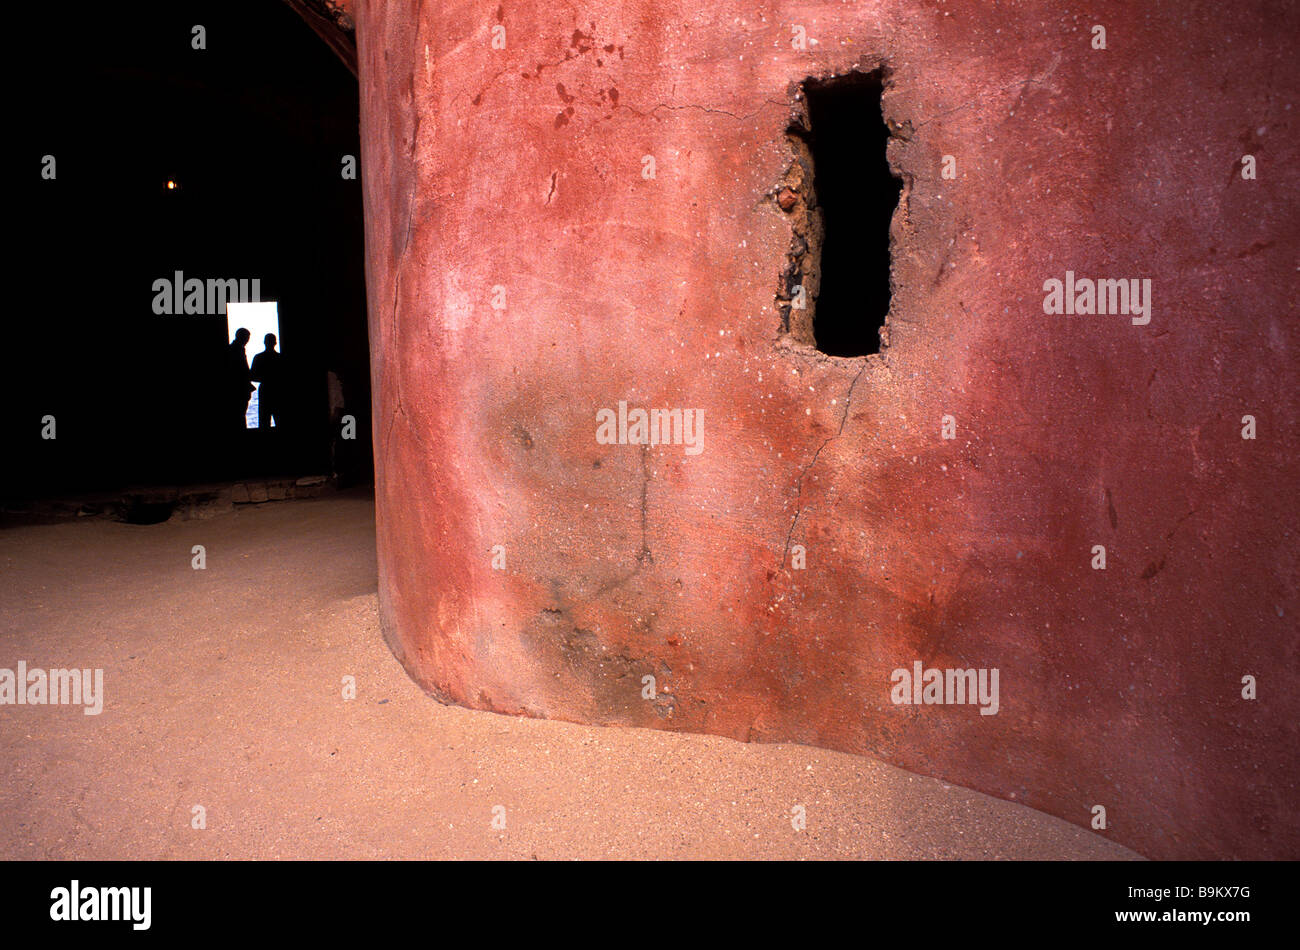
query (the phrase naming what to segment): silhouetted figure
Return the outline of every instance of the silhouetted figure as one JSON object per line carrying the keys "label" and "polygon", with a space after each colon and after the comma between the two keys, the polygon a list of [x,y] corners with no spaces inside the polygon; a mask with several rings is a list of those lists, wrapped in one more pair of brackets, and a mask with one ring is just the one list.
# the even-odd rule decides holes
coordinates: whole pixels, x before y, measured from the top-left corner
{"label": "silhouetted figure", "polygon": [[265,349],[253,358],[251,369],[251,379],[259,384],[258,428],[271,427],[273,417],[277,423],[282,425],[283,374],[282,355],[275,351],[277,339],[274,333],[269,333],[264,337]]}
{"label": "silhouetted figure", "polygon": [[241,430],[246,427],[245,418],[253,389],[245,348],[251,337],[250,332],[245,328],[241,328],[236,331],[234,339],[228,346],[227,361],[224,374],[229,424],[233,430],[236,426]]}

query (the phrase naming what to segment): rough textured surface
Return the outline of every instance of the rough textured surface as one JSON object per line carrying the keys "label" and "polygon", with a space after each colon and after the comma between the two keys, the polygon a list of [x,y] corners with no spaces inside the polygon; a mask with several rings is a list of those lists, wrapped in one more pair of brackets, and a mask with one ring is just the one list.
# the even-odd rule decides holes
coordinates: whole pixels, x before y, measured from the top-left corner
{"label": "rough textured surface", "polygon": [[[1133,859],[1133,852],[1047,815],[864,758],[804,747],[742,745],[724,739],[508,718],[431,703],[405,675],[381,642],[377,620],[373,506],[367,497],[344,496],[238,510],[210,521],[137,527],[98,520],[0,531],[0,640],[7,654],[42,668],[87,665],[104,669],[104,708],[96,718],[66,706],[6,706],[0,716],[0,755],[7,767],[0,788],[0,859],[271,859],[640,858]],[[205,572],[190,569],[189,548],[203,542],[211,555]],[[356,699],[341,698],[344,675],[355,677]],[[192,828],[194,805],[205,808],[206,828]],[[802,804],[807,826],[794,829],[791,809]],[[504,809],[505,828],[492,827],[497,805]]]}
{"label": "rough textured surface", "polygon": [[[863,752],[1087,825],[1097,804],[1107,808],[1106,834],[1154,857],[1296,857],[1296,729],[1295,350],[1297,8],[1287,3],[1105,5],[1089,14],[1065,3],[524,3],[357,4],[375,421],[381,617],[389,643],[417,682],[444,701],[530,716],[686,730]],[[777,196],[793,159],[786,132],[799,80],[885,63],[891,161],[906,185],[893,226],[894,299],[883,356],[830,359],[782,333],[777,294],[792,242]],[[928,667],[998,667],[1002,709],[891,704],[890,671],[918,660]],[[704,451],[596,443],[596,412],[619,404],[704,409]],[[1070,270],[1082,277],[1152,279],[1152,317],[1045,315],[1043,283]],[[1258,180],[1240,177],[1242,155],[1257,157]],[[1258,699],[1242,699],[1242,676],[1259,677]],[[807,29],[808,50],[792,50],[792,24]],[[1258,438],[1241,438],[1243,414],[1256,417]],[[940,178],[942,156],[956,157],[956,179]],[[792,569],[794,544],[806,546],[807,569]],[[1106,546],[1106,570],[1092,569],[1093,545]],[[1105,25],[1107,49],[1093,49],[1092,25]],[[644,675],[657,677],[656,699],[641,699]],[[957,438],[941,439],[942,416],[952,415]],[[506,48],[493,50],[493,26],[506,27]]]}

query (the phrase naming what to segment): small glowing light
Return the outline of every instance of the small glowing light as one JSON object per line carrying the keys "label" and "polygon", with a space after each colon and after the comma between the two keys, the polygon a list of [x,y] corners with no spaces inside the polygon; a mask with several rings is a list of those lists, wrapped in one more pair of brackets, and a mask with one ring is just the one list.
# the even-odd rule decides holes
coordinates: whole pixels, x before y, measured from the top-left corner
{"label": "small glowing light", "polygon": [[176,182],[173,180],[167,180],[166,186],[168,190],[175,190],[177,186]]}

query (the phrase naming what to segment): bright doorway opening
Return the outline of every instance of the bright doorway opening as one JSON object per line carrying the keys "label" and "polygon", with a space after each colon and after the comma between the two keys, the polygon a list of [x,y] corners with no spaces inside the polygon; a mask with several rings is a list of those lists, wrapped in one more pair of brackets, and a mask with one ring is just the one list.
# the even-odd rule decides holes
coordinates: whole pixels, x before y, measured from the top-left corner
{"label": "bright doorway opening", "polygon": [[[264,347],[267,334],[273,334],[278,342],[280,338],[277,301],[263,301],[259,302],[227,302],[227,338],[233,342],[236,331],[242,327],[250,333],[246,354],[250,363]],[[260,382],[253,382],[254,387],[245,416],[245,427],[251,429],[259,427],[259,398]],[[270,425],[275,427],[275,421],[272,417]],[[277,342],[276,350],[281,350]]]}

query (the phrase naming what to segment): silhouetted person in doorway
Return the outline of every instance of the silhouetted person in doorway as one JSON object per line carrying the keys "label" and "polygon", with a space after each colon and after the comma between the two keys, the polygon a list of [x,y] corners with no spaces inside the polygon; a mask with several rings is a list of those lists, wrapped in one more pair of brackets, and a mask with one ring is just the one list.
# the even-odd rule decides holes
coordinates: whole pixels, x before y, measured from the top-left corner
{"label": "silhouetted person in doorway", "polygon": [[264,337],[265,349],[254,357],[251,366],[251,379],[260,384],[258,392],[259,402],[259,428],[267,428],[271,426],[273,417],[277,424],[282,425],[283,374],[282,355],[275,351],[277,339],[274,333],[269,333]]}
{"label": "silhouetted person in doorway", "polygon": [[235,334],[234,340],[229,344],[225,372],[226,397],[229,408],[227,417],[232,430],[237,428],[241,430],[246,427],[245,418],[253,389],[245,348],[251,337],[250,332],[245,328],[239,328]]}

